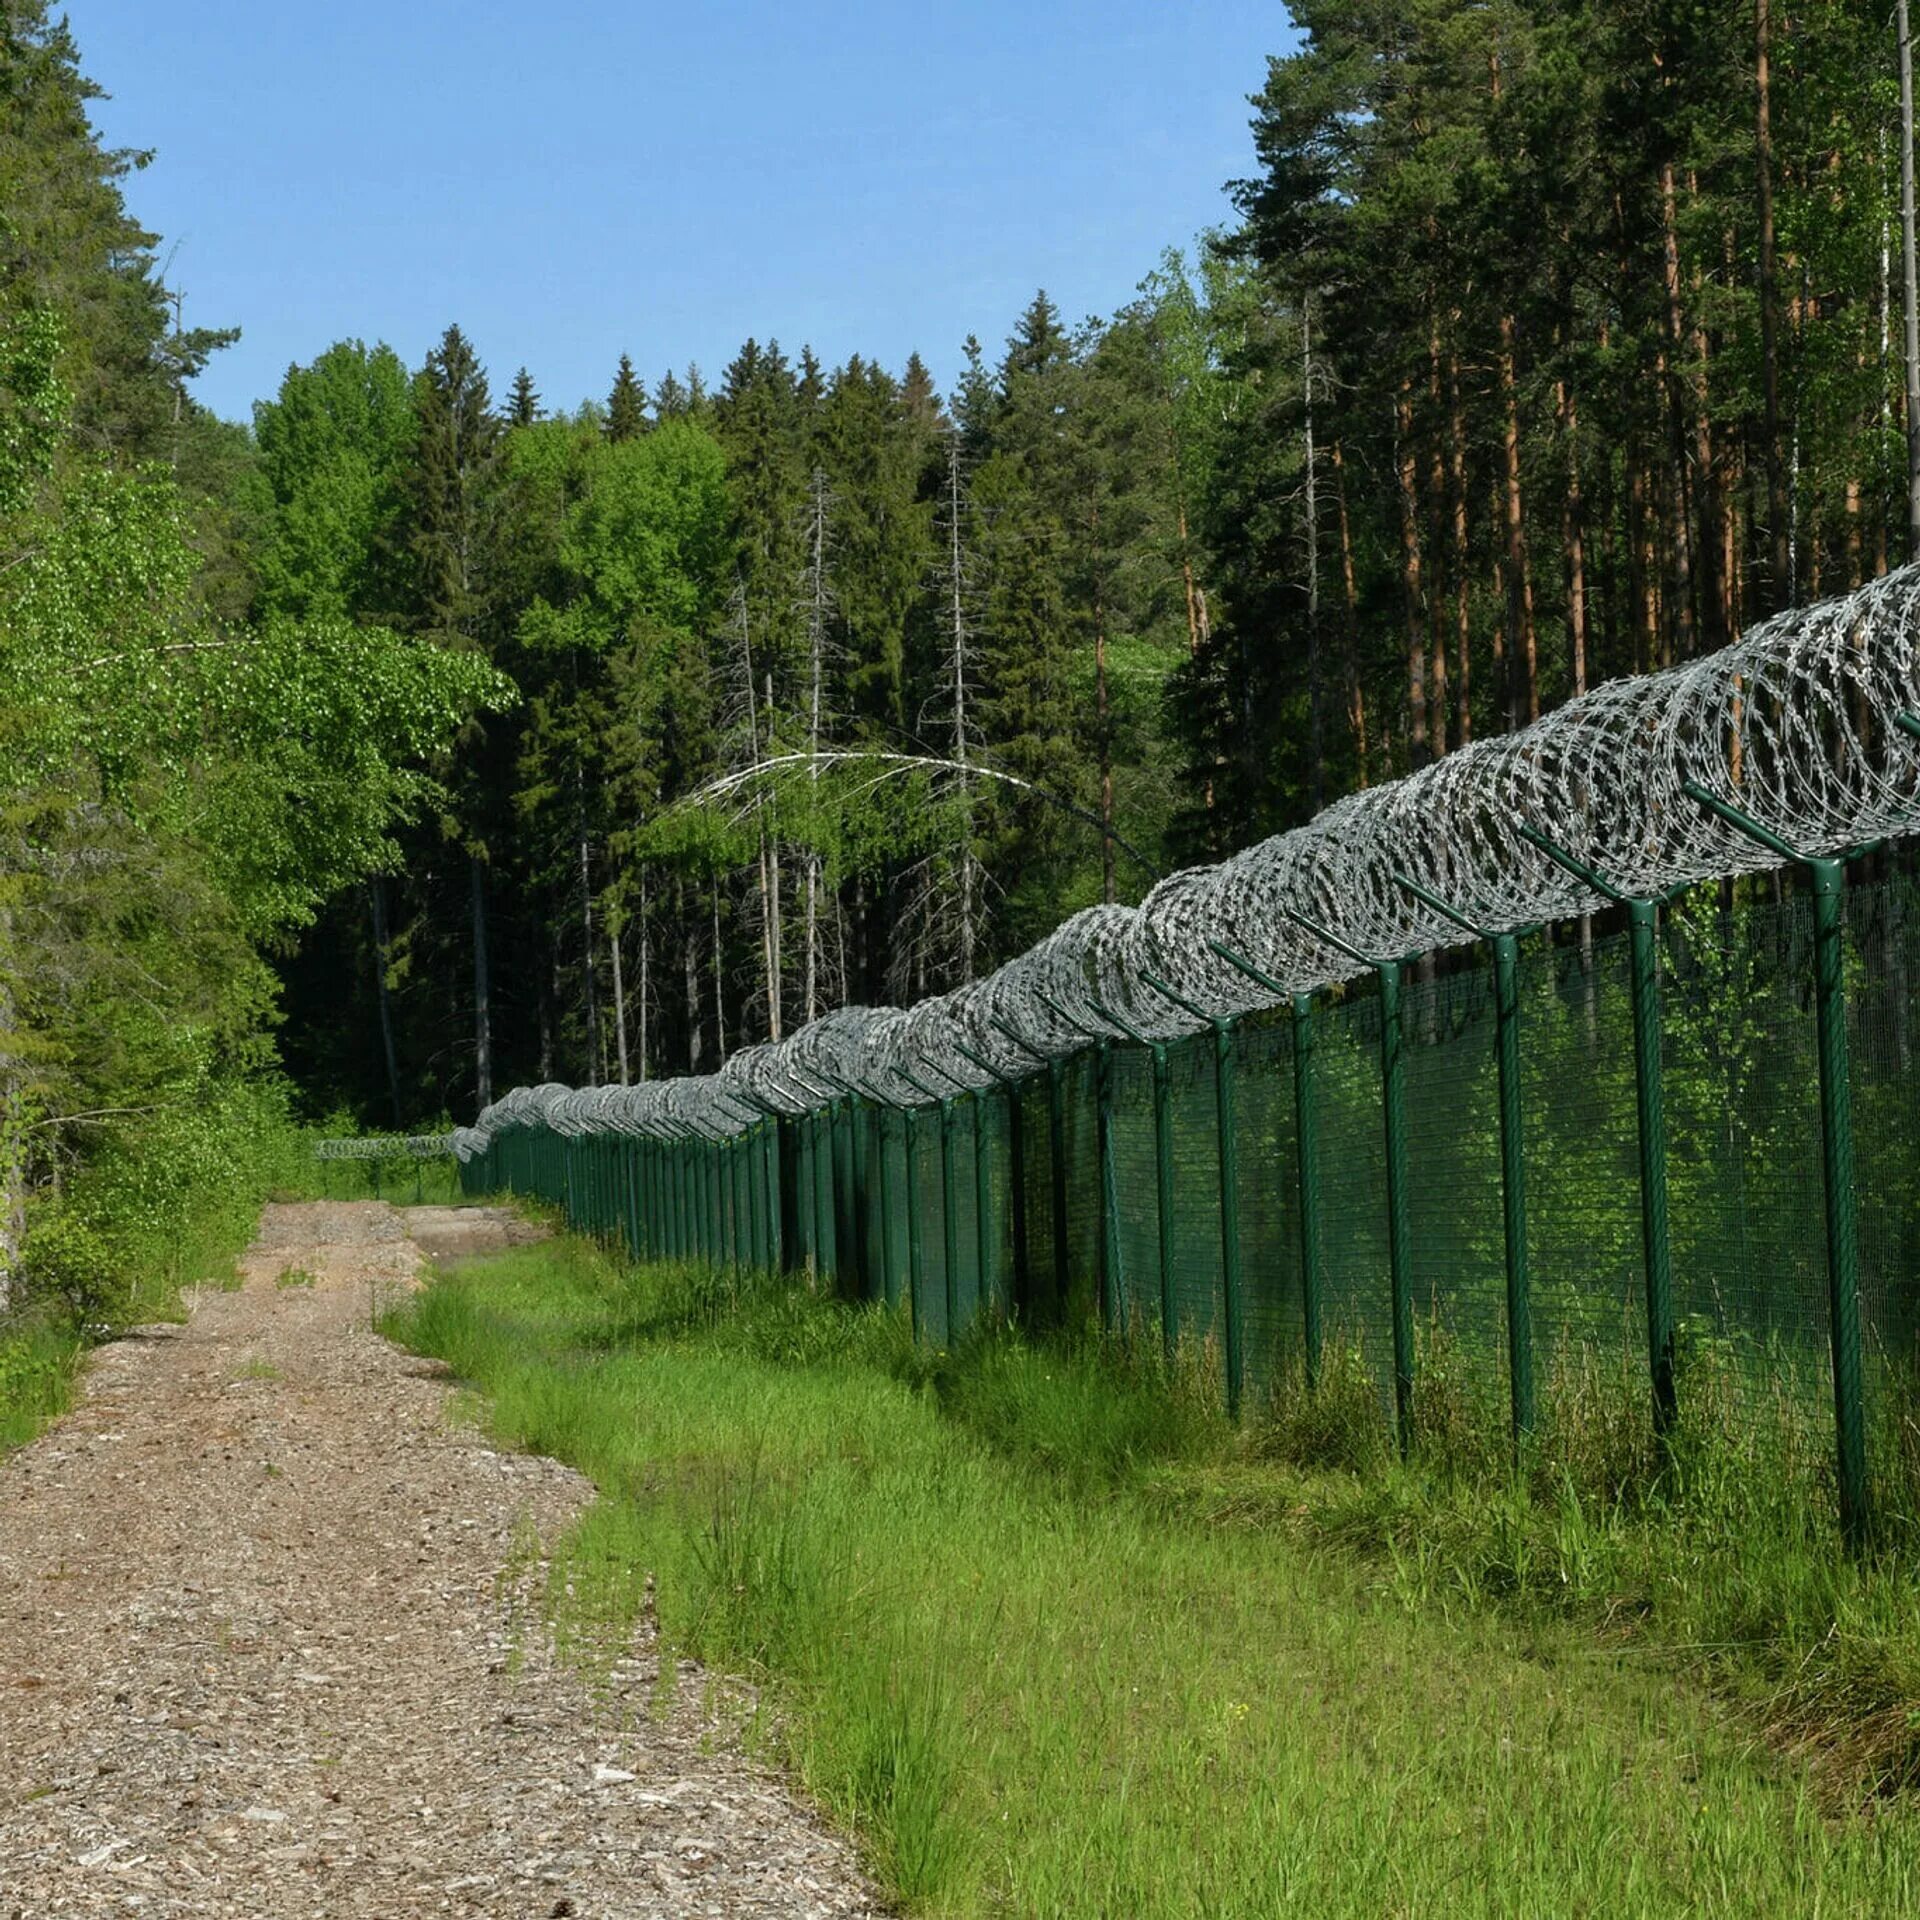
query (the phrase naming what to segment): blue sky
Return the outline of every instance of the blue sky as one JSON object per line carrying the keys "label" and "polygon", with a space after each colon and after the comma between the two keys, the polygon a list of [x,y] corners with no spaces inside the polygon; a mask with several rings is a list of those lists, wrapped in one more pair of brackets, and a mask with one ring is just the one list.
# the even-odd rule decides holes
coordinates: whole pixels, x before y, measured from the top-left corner
{"label": "blue sky", "polygon": [[1246,99],[1292,36],[1281,6],[1236,0],[925,6],[761,0],[673,7],[588,0],[510,7],[493,0],[335,0],[325,8],[273,0],[200,0],[184,10],[143,0],[66,0],[86,70],[114,96],[94,111],[108,141],[157,149],[155,164],[128,183],[132,211],[179,249],[170,278],[188,293],[188,324],[240,324],[245,336],[199,382],[202,400],[233,418],[338,337],[386,338],[414,365],[451,319],[469,331],[501,390],[523,361],[550,405],[603,395],[623,350],[646,378],[696,360],[713,379],[749,333],[838,362],[857,350],[897,367],[916,346],[945,385],[972,330],[995,352],[1033,289],[1044,284],[1071,320],[1123,304],[1163,248],[1229,216],[1222,183],[1252,170]]}

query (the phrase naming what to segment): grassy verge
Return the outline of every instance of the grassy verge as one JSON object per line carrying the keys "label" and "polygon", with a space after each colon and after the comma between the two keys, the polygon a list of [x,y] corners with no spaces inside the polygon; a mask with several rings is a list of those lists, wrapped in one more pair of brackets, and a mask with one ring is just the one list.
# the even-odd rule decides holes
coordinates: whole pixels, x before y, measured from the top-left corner
{"label": "grassy verge", "polygon": [[1392,1525],[1373,1521],[1376,1558],[1325,1545],[1364,1532],[1345,1507],[1367,1483],[1267,1459],[1225,1427],[1205,1395],[1095,1352],[1043,1352],[995,1341],[935,1366],[889,1317],[837,1309],[800,1292],[668,1269],[624,1270],[577,1242],[563,1241],[451,1270],[419,1297],[394,1330],[486,1391],[502,1438],[575,1462],[603,1491],[560,1557],[553,1592],[560,1627],[591,1644],[635,1619],[653,1573],[663,1634],[699,1659],[762,1683],[760,1731],[917,1911],[963,1914],[1780,1914],[1920,1912],[1920,1826],[1895,1808],[1872,1820],[1829,1820],[1807,1772],[1760,1748],[1657,1657],[1599,1643],[1585,1625],[1538,1606],[1525,1618],[1399,1574]]}

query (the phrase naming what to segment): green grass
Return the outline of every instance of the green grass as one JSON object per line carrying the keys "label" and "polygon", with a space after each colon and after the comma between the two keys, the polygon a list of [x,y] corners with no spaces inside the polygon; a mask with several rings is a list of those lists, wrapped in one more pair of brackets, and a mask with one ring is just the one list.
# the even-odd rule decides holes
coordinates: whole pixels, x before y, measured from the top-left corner
{"label": "green grass", "polygon": [[[1172,1383],[1105,1351],[989,1342],[947,1361],[916,1353],[897,1319],[835,1307],[799,1289],[667,1269],[622,1270],[573,1240],[451,1268],[388,1325],[486,1392],[500,1437],[580,1465],[603,1491],[557,1557],[550,1595],[559,1632],[588,1653],[612,1645],[638,1615],[651,1571],[668,1642],[762,1687],[757,1729],[915,1912],[989,1915],[1892,1915],[1920,1912],[1920,1825],[1896,1804],[1870,1819],[1833,1820],[1809,1771],[1765,1748],[1645,1640],[1606,1644],[1568,1607],[1490,1605],[1488,1592],[1403,1572],[1375,1490],[1395,1470],[1302,1470],[1291,1455],[1346,1444],[1337,1419],[1229,1430],[1193,1368]],[[1370,1532],[1342,1505],[1369,1498]]]}
{"label": "green grass", "polygon": [[82,1342],[49,1321],[30,1320],[9,1325],[0,1322],[0,1457],[31,1439],[44,1423],[70,1406]]}

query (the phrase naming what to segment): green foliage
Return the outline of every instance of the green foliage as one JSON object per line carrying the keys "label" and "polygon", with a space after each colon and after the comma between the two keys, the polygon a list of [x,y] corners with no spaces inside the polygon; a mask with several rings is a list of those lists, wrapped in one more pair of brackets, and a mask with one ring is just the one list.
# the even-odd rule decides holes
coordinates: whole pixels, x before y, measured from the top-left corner
{"label": "green foliage", "polygon": [[297,621],[316,616],[391,619],[399,603],[398,553],[402,479],[420,432],[407,371],[390,347],[345,340],[305,367],[290,368],[275,400],[257,405],[253,429],[259,450],[258,481],[266,496],[253,508],[261,530],[254,559],[263,611]]}

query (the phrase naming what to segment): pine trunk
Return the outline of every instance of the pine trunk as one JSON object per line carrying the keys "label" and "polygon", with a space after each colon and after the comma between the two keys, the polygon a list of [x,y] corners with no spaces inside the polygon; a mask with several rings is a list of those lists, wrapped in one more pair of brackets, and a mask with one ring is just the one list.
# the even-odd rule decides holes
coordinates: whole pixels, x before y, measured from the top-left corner
{"label": "pine trunk", "polygon": [[1411,437],[1411,382],[1402,381],[1395,417],[1397,471],[1399,487],[1403,590],[1405,613],[1410,766],[1417,768],[1426,765],[1431,757],[1427,710],[1426,624],[1419,543],[1415,460]]}
{"label": "pine trunk", "polygon": [[401,1091],[397,1063],[397,1052],[388,981],[388,927],[383,876],[375,874],[368,883],[376,968],[377,998],[385,1065],[395,1130],[404,1128]]}
{"label": "pine trunk", "polygon": [[624,1086],[631,1084],[626,1005],[624,989],[622,943],[623,924],[618,916],[609,915],[608,930],[619,1085]]}
{"label": "pine trunk", "polygon": [[1334,441],[1329,454],[1335,478],[1337,512],[1341,547],[1344,615],[1343,626],[1343,664],[1348,726],[1356,758],[1358,786],[1364,789],[1369,783],[1368,750],[1365,704],[1359,673],[1358,601],[1356,575],[1344,477],[1344,464],[1340,442]]}
{"label": "pine trunk", "polygon": [[1909,0],[1896,0],[1896,16],[1900,103],[1900,210],[1903,264],[1904,359],[1908,474],[1909,559],[1920,558],[1920,260],[1916,256],[1915,133]]}
{"label": "pine trunk", "polygon": [[1759,229],[1759,289],[1770,568],[1767,597],[1763,610],[1770,612],[1785,604],[1788,569],[1787,508],[1782,446],[1779,367],[1778,271],[1773,192],[1773,155],[1770,74],[1770,0],[1755,0],[1756,88],[1756,176]]}
{"label": "pine trunk", "polygon": [[490,972],[483,864],[477,855],[469,855],[474,983],[476,1065],[476,1093],[479,1111],[492,1104],[492,1046],[490,1004]]}
{"label": "pine trunk", "polygon": [[1515,326],[1512,314],[1501,314],[1499,370],[1506,416],[1503,444],[1511,660],[1517,672],[1510,686],[1509,714],[1512,727],[1539,719],[1540,710],[1533,594],[1525,530],[1520,452],[1520,435],[1514,347]]}

